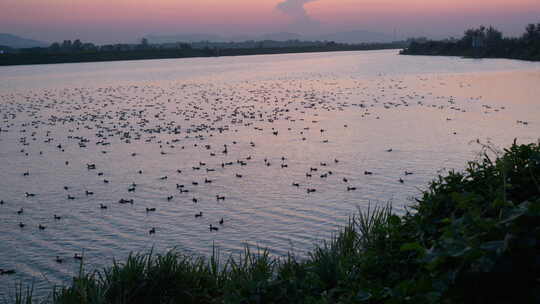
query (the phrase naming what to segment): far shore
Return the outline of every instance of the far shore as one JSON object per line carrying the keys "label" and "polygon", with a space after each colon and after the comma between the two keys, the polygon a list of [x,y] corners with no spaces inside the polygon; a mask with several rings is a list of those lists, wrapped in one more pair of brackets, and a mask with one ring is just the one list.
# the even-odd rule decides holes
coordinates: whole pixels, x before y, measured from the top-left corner
{"label": "far shore", "polygon": [[180,50],[176,49],[166,50],[141,50],[110,52],[91,52],[69,53],[26,53],[6,54],[0,55],[0,66],[27,65],[71,63],[98,62],[164,59],[195,58],[235,56],[263,55],[284,54],[305,53],[328,52],[358,51],[375,50],[400,49],[404,47],[403,43],[381,43],[379,44],[337,45],[298,47],[268,48],[220,49],[198,49]]}

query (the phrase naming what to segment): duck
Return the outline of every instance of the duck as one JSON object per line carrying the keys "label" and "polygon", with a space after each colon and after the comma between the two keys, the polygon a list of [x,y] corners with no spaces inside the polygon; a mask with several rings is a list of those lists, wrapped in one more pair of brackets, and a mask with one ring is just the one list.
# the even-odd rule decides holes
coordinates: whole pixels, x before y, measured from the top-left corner
{"label": "duck", "polygon": [[76,253],[75,253],[73,257],[74,259],[78,260],[82,260],[83,258],[83,256]]}
{"label": "duck", "polygon": [[25,196],[28,197],[33,197],[36,195],[33,193],[25,192]]}
{"label": "duck", "polygon": [[129,204],[127,203],[133,204],[134,202],[134,200],[132,199],[123,199],[123,198],[119,200],[119,203],[122,204]]}
{"label": "duck", "polygon": [[216,199],[219,201],[220,200],[225,200],[225,196],[222,196],[216,195]]}
{"label": "duck", "polygon": [[61,218],[62,217],[55,214],[54,215],[54,219],[56,220],[60,220]]}
{"label": "duck", "polygon": [[356,187],[351,187],[353,186],[349,187],[348,185],[347,190],[348,191],[353,191],[357,189]]}
{"label": "duck", "polygon": [[156,230],[155,231],[155,227],[153,227],[149,230],[149,234],[155,234]]}
{"label": "duck", "polygon": [[58,256],[56,256],[55,261],[58,263],[62,263],[63,261],[63,259]]}
{"label": "duck", "polygon": [[219,229],[220,228],[213,226],[211,223],[209,226],[209,230],[212,231],[218,231]]}
{"label": "duck", "polygon": [[46,228],[46,226],[39,224],[38,226],[39,230],[45,230]]}
{"label": "duck", "polygon": [[399,178],[399,182],[402,183],[404,183],[404,180],[401,178]]}
{"label": "duck", "polygon": [[17,211],[17,214],[20,214],[18,215],[23,214],[24,210],[23,208],[19,208],[21,209]]}
{"label": "duck", "polygon": [[242,175],[237,173],[237,174],[234,175],[238,178],[242,178]]}
{"label": "duck", "polygon": [[105,205],[100,203],[100,209],[106,209],[109,208]]}
{"label": "duck", "polygon": [[364,175],[371,175],[374,173],[369,171],[364,171]]}
{"label": "duck", "polygon": [[74,200],[75,198],[75,197],[68,194],[67,199],[70,200]]}
{"label": "duck", "polygon": [[198,218],[203,216],[203,212],[202,211],[200,212],[196,214],[195,213],[195,218]]}
{"label": "duck", "polygon": [[292,185],[292,186],[297,187],[301,186],[299,185],[301,184],[293,182]]}
{"label": "duck", "polygon": [[87,196],[95,194],[94,193],[94,192],[86,190],[85,193]]}
{"label": "duck", "polygon": [[195,204],[196,202],[197,204],[198,200],[197,198],[193,198],[192,200]]}
{"label": "duck", "polygon": [[308,193],[316,192],[316,189],[312,188],[308,188],[307,190],[307,194]]}
{"label": "duck", "polygon": [[224,220],[222,217],[219,222],[220,225],[223,225],[224,224]]}
{"label": "duck", "polygon": [[404,173],[407,177],[407,175],[411,175],[415,173],[409,171],[405,171]]}
{"label": "duck", "polygon": [[25,226],[25,224],[21,222],[19,222],[19,226],[20,228],[24,228]]}
{"label": "duck", "polygon": [[155,212],[156,210],[156,208],[146,208],[146,212]]}
{"label": "duck", "polygon": [[167,197],[167,201],[171,201],[174,197],[172,195]]}

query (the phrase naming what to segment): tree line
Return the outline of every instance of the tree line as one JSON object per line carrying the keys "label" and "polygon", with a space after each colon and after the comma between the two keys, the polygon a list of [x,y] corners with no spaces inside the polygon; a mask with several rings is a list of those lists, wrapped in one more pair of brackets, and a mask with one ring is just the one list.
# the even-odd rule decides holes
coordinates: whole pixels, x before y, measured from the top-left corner
{"label": "tree line", "polygon": [[348,51],[388,49],[400,49],[404,47],[404,42],[358,44],[349,44],[321,41],[314,42],[293,40],[287,41],[252,41],[223,43],[219,42],[211,42],[185,43],[181,42],[173,43],[151,44],[147,39],[143,39],[137,44],[112,44],[99,46],[92,43],[85,43],[78,39],[73,41],[65,39],[62,43],[56,42],[47,47],[40,47],[20,49],[6,49],[0,55],[0,66],[9,65],[42,64],[131,60],[203,57],[252,55],[315,52]]}
{"label": "tree line", "polygon": [[518,37],[504,37],[502,32],[491,26],[487,27],[483,26],[466,30],[462,39],[449,39],[442,41],[412,39],[408,47],[402,50],[401,54],[410,55],[433,55],[460,56],[476,58],[506,58],[536,61],[540,61],[540,23],[527,25],[523,34]]}

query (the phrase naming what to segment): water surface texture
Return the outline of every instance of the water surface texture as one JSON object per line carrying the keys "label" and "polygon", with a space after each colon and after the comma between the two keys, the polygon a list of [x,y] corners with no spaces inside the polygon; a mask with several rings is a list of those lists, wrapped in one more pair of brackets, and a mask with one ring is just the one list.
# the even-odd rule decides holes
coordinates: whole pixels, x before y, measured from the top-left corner
{"label": "water surface texture", "polygon": [[[522,143],[537,141],[540,133],[540,64],[508,60],[475,60],[443,57],[399,56],[396,51],[330,53],[26,66],[0,68],[0,211],[0,269],[16,269],[16,275],[0,276],[0,298],[8,296],[17,280],[35,282],[38,293],[70,279],[78,270],[79,262],[72,255],[83,253],[87,269],[109,265],[114,257],[123,260],[129,252],[162,251],[175,248],[187,254],[209,255],[214,245],[225,255],[240,253],[245,244],[264,247],[279,256],[291,251],[302,256],[316,243],[328,238],[360,208],[391,202],[398,213],[402,213],[437,174],[450,169],[464,169],[467,160],[474,159],[482,148],[478,141],[503,149],[515,139]],[[210,223],[220,231],[209,231]]]}

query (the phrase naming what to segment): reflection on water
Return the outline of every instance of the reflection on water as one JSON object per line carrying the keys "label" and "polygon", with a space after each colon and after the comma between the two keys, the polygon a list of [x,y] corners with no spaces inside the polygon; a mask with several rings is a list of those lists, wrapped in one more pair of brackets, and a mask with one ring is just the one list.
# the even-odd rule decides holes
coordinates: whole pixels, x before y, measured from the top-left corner
{"label": "reflection on water", "polygon": [[[4,283],[0,293],[6,293],[16,278],[36,282],[38,291],[67,280],[77,271],[78,261],[70,257],[83,252],[89,269],[108,265],[114,256],[121,259],[131,251],[164,250],[174,248],[193,254],[209,254],[214,244],[226,255],[240,252],[245,243],[269,248],[272,253],[280,256],[292,250],[301,256],[315,243],[332,235],[358,208],[390,202],[401,213],[440,170],[462,167],[480,148],[475,139],[490,140],[497,145],[507,145],[514,138],[530,142],[538,138],[540,110],[531,97],[539,93],[532,85],[538,66],[510,60],[475,61],[440,57],[401,57],[386,51],[225,58],[102,63],[1,68],[0,91],[0,201],[0,249],[2,253],[0,268],[17,270],[17,275],[0,277]],[[64,263],[55,262],[56,255],[66,259]],[[492,87],[489,83],[503,83],[505,87]],[[220,231],[210,231],[210,223]]]}

